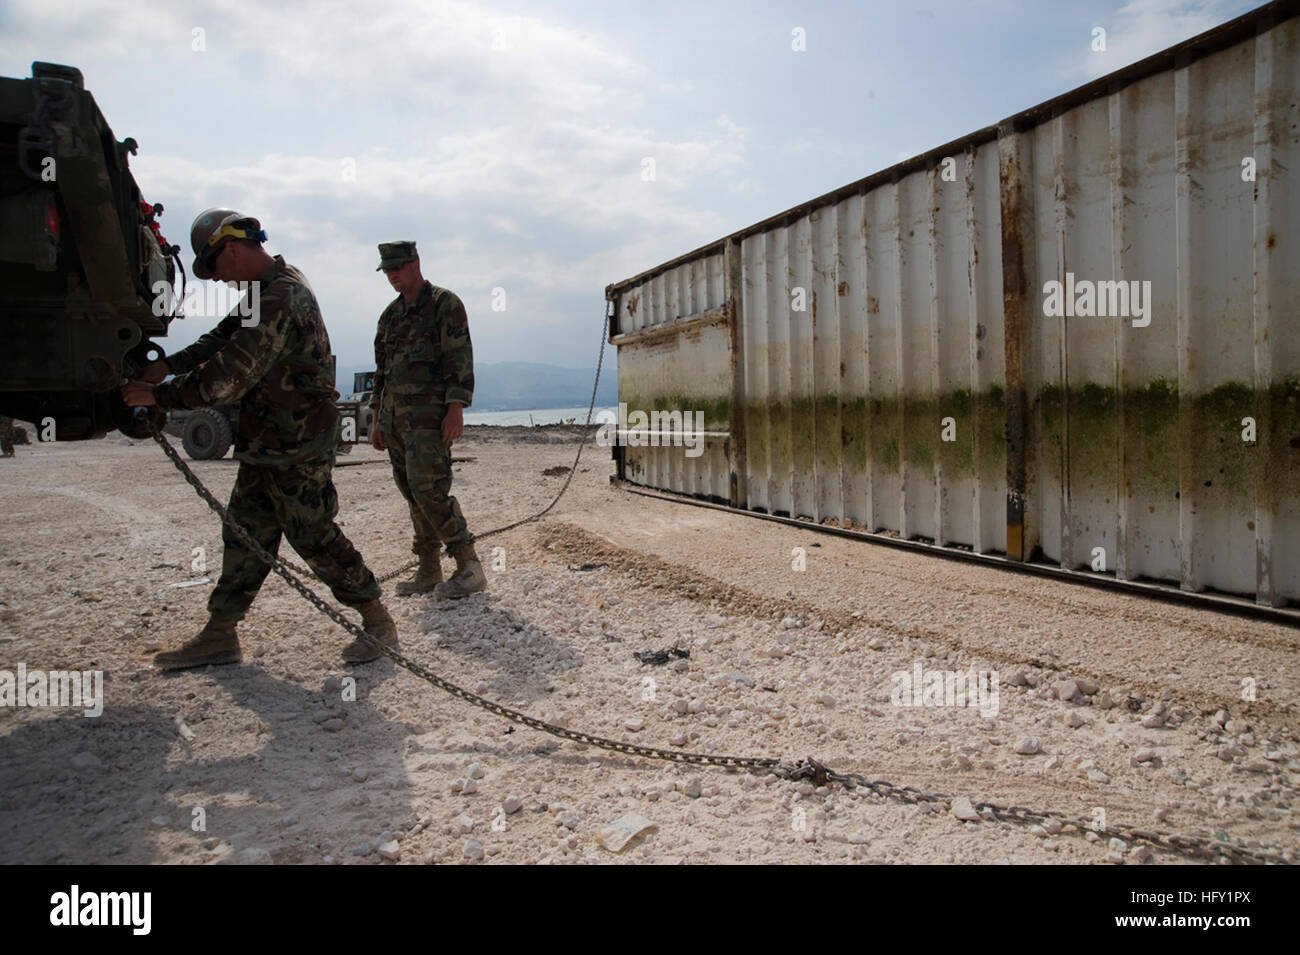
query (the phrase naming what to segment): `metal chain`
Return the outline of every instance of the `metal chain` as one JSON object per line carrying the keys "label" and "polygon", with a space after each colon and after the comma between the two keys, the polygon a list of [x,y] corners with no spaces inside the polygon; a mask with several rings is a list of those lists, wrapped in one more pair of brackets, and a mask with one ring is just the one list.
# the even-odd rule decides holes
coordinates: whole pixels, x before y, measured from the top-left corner
{"label": "metal chain", "polygon": [[[1124,824],[1098,825],[1096,821],[1082,818],[1051,810],[1035,810],[1018,806],[1005,806],[990,802],[976,802],[971,804],[976,811],[987,810],[992,817],[1000,821],[1015,822],[1025,825],[1040,825],[1052,821],[1060,823],[1063,831],[1067,828],[1078,834],[1093,832],[1104,838],[1120,838],[1132,842],[1143,842],[1164,850],[1186,856],[1214,861],[1222,859],[1237,864],[1287,864],[1280,850],[1270,847],[1251,849],[1219,840],[1176,835]],[[868,790],[882,797],[909,803],[951,803],[952,796],[941,793],[928,793],[912,787],[905,787],[884,781],[872,781],[859,774],[834,772],[808,759],[813,767],[801,769],[802,775],[820,782],[835,782],[855,790]]]}
{"label": "metal chain", "polygon": [[[421,664],[377,640],[321,598],[294,575],[295,566],[267,551],[240,525],[202,483],[150,418],[150,429],[154,439],[200,497],[253,553],[265,562],[307,601],[353,636],[363,640],[415,676],[461,700],[507,720],[570,741],[627,755],[682,764],[766,772],[790,781],[808,780],[821,787],[830,781],[856,792],[866,791],[904,803],[950,803],[952,797],[878,780],[872,781],[859,774],[834,772],[812,758],[792,762],[771,757],[720,756],[639,745],[565,728],[496,703],[444,679]],[[1217,840],[1168,834],[1126,825],[1096,826],[1092,820],[1073,818],[1059,812],[981,802],[972,804],[977,811],[986,810],[997,820],[1033,826],[1054,820],[1070,831],[1144,842],[1167,851],[1194,858],[1243,864],[1277,864],[1286,862],[1279,851],[1270,847],[1251,849]],[[568,479],[548,508],[531,517],[485,533],[480,538],[500,533],[539,518],[551,509],[569,486],[586,440],[585,432]],[[600,361],[587,420],[589,426],[600,374]],[[601,360],[609,317],[607,312],[602,333]]]}
{"label": "metal chain", "polygon": [[635,756],[700,765],[773,771],[781,761],[773,758],[747,758],[674,751],[627,743],[564,728],[498,704],[443,679],[422,665],[380,642],[327,603],[297,578],[287,562],[264,549],[238,522],[231,518],[228,511],[201,482],[162,433],[151,425],[152,436],[200,497],[253,553],[264,561],[306,600],[352,635],[364,640],[408,671],[456,697],[511,721],[572,741]]}
{"label": "metal chain", "polygon": [[[552,510],[566,492],[576,473],[587,439],[596,401],[610,316],[607,308],[601,335],[601,345],[598,355],[598,362],[588,411],[574,461],[563,484],[551,502],[542,511],[501,527],[495,528],[473,536],[473,543],[508,531],[540,519]],[[410,560],[390,572],[376,577],[378,583],[385,583],[417,566],[419,562],[419,557]],[[305,577],[317,576],[310,570],[287,561],[287,566],[296,573]]]}
{"label": "metal chain", "polygon": [[601,345],[598,356],[598,363],[586,419],[574,462],[562,486],[552,501],[541,511],[529,517],[475,536],[475,541],[499,534],[539,519],[553,509],[568,488],[576,473],[581,456],[586,443],[597,395],[610,316],[608,307],[605,313],[601,336]]}

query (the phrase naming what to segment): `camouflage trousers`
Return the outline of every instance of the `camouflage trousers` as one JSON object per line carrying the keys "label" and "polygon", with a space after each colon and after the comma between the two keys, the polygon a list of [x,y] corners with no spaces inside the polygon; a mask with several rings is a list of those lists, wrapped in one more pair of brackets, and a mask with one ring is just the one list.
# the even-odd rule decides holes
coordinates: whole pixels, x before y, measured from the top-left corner
{"label": "camouflage trousers", "polygon": [[8,417],[0,417],[0,456],[8,457],[14,455],[14,437],[15,427],[13,424],[13,419]]}
{"label": "camouflage trousers", "polygon": [[380,413],[380,426],[385,438],[396,485],[408,504],[414,529],[413,554],[437,557],[443,544],[453,558],[458,548],[473,541],[458,502],[450,493],[452,479],[451,446],[442,442],[440,424],[447,406],[438,402],[414,406],[404,405]]}
{"label": "camouflage trousers", "polygon": [[[353,608],[381,597],[379,585],[359,553],[334,521],[338,511],[338,496],[332,480],[333,454],[282,467],[241,463],[228,505],[229,515],[272,555],[277,554],[282,536],[331,590],[336,600]],[[207,604],[212,615],[236,621],[242,619],[272,568],[243,545],[229,526],[223,524],[224,555],[221,576]]]}

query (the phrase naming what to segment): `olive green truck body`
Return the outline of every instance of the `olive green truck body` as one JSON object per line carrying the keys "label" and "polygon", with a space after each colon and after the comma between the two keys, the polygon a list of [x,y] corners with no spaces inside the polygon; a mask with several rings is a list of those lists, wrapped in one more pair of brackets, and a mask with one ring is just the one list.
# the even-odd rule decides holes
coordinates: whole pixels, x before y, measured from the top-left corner
{"label": "olive green truck body", "polygon": [[0,327],[0,415],[35,423],[41,439],[73,440],[97,437],[115,428],[138,436],[147,427],[122,404],[117,390],[126,375],[162,353],[152,339],[163,336],[176,312],[172,292],[180,249],[162,244],[154,219],[162,208],[146,204],[127,164],[136,143],[117,140],[75,68],[35,62],[31,79],[0,78]]}

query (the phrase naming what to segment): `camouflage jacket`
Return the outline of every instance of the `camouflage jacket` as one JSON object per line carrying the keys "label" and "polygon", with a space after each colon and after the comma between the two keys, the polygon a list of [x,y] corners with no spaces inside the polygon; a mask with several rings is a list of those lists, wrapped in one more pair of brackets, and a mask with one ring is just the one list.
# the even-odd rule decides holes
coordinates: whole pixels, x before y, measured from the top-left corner
{"label": "camouflage jacket", "polygon": [[415,401],[432,399],[440,403],[457,402],[467,406],[471,404],[474,385],[472,347],[465,308],[456,294],[426,281],[415,303],[408,307],[401,295],[387,307],[380,317],[375,342],[376,369],[371,404],[376,411]]}
{"label": "camouflage jacket", "polygon": [[156,403],[164,410],[207,407],[240,400],[235,452],[237,459],[258,464],[287,464],[332,451],[336,444],[338,415],[334,382],[335,366],[326,329],[314,294],[302,273],[278,256],[260,278],[258,323],[245,328],[238,308],[224,318],[214,330],[166,360],[176,378],[155,388]]}

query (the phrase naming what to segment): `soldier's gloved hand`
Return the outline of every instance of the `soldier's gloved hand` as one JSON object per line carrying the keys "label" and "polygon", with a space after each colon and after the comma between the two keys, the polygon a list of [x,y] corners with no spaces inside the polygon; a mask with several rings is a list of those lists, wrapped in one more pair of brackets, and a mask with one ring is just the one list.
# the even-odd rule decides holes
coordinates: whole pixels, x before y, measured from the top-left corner
{"label": "soldier's gloved hand", "polygon": [[441,434],[443,443],[449,444],[462,436],[463,432],[463,405],[456,403],[450,403],[441,425]]}
{"label": "soldier's gloved hand", "polygon": [[170,372],[168,365],[163,359],[149,363],[139,374],[138,380],[151,384],[160,384]]}
{"label": "soldier's gloved hand", "polygon": [[370,433],[370,442],[373,448],[379,451],[386,451],[386,441],[382,432],[378,425],[377,414],[371,424]]}

